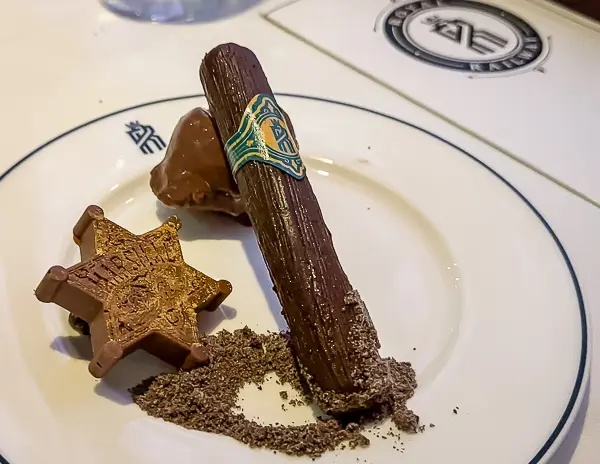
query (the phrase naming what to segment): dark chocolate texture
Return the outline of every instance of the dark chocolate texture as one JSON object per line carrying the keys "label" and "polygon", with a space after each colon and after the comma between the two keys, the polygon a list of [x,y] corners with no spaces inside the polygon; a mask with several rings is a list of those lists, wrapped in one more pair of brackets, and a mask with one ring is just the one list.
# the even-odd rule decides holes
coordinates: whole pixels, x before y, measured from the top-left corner
{"label": "dark chocolate texture", "polygon": [[[263,162],[251,161],[241,167],[236,174],[236,180],[280,301],[290,330],[292,343],[305,379],[311,387],[314,398],[325,411],[338,413],[352,409],[367,408],[390,400],[393,389],[390,365],[378,357],[379,342],[367,310],[358,293],[352,287],[338,259],[331,236],[308,178],[296,179],[274,166]],[[266,94],[275,98],[260,64],[255,55],[249,49],[233,44],[226,44],[217,47],[206,55],[200,67],[200,75],[211,113],[216,122],[221,140],[226,141],[237,131],[248,104],[256,94]]]}
{"label": "dark chocolate texture", "polygon": [[70,322],[80,333],[90,332],[93,352],[93,358],[89,365],[90,374],[101,378],[122,358],[139,347],[179,368],[188,369],[208,361],[206,351],[198,344],[200,336],[197,323],[197,311],[202,310],[214,311],[232,290],[231,284],[225,280],[216,281],[193,268],[184,262],[177,234],[182,223],[175,217],[171,217],[160,227],[140,236],[135,235],[105,218],[102,209],[96,206],[89,206],[74,228],[73,233],[81,253],[81,262],[69,268],[54,266],[45,275],[34,293],[41,302],[53,302],[71,312]]}

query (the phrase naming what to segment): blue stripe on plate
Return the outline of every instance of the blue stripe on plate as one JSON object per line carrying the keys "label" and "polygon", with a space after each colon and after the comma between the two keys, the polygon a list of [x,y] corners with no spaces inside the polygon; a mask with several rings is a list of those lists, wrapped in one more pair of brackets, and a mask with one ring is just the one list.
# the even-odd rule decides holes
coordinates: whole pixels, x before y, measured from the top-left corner
{"label": "blue stripe on plate", "polygon": [[[528,463],[531,464],[538,464],[546,455],[564,429],[575,408],[579,396],[583,393],[582,386],[585,375],[588,353],[588,331],[586,311],[579,283],[574,269],[564,247],[551,227],[541,214],[521,192],[502,176],[479,159],[452,143],[422,128],[405,121],[377,111],[352,104],[324,98],[286,93],[279,93],[275,95],[317,101],[338,105],[363,111],[398,122],[428,135],[454,148],[487,170],[511,190],[529,207],[551,236],[560,252],[569,271],[578,301],[582,336],[580,360],[576,379],[567,405],[556,426],[544,444]],[[0,181],[4,180],[7,176],[28,160],[53,143],[83,128],[110,117],[132,110],[158,104],[176,101],[203,97],[203,94],[194,94],[157,100],[125,108],[97,118],[82,124],[61,134],[40,146],[25,156],[0,175]],[[10,464],[7,460],[0,455],[0,464]]]}

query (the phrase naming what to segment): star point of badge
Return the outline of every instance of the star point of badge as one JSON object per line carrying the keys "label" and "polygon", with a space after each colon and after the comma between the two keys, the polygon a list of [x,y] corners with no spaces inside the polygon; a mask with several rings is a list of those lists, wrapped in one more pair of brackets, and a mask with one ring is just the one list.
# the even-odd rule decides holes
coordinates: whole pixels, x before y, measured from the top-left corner
{"label": "star point of badge", "polygon": [[89,206],[73,229],[74,240],[80,247],[81,262],[68,268],[54,266],[46,273],[35,292],[37,298],[43,302],[52,302],[69,311],[71,320],[77,319],[88,324],[94,356],[89,365],[90,374],[102,378],[120,359],[140,347],[178,368],[188,369],[208,361],[208,355],[199,343],[199,330],[197,324],[197,313],[202,310],[214,311],[232,291],[232,285],[226,280],[214,280],[185,263],[178,237],[181,222],[175,217],[170,218],[158,228],[138,236],[105,218],[102,209],[97,206]]}

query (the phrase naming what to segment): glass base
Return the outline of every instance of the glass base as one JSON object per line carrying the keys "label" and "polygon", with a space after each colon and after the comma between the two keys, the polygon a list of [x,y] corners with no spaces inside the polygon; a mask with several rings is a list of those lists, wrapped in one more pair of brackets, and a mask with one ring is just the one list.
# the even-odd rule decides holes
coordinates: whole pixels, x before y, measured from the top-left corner
{"label": "glass base", "polygon": [[163,23],[190,23],[215,21],[241,13],[260,3],[262,0],[100,0],[102,5],[114,13],[131,19]]}

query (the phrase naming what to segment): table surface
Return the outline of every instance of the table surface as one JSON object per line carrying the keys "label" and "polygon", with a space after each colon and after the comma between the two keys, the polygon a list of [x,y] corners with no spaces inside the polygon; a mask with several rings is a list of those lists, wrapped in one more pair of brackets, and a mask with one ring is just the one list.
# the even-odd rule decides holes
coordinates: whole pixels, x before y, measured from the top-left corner
{"label": "table surface", "polygon": [[600,4],[595,0],[558,0],[557,3],[558,3],[588,17],[598,20],[600,20]]}
{"label": "table surface", "polygon": [[[275,91],[301,93],[332,98],[370,107],[403,118],[408,112],[413,122],[434,128],[439,135],[472,152],[516,186],[545,217],[559,236],[571,258],[581,283],[586,305],[594,320],[600,317],[600,287],[595,282],[600,269],[600,209],[457,129],[353,71],[268,23],[260,14],[269,5],[260,5],[234,17],[212,23],[180,26],[156,25],[123,20],[106,11],[95,1],[77,2],[48,2],[44,0],[4,0],[3,5],[6,20],[0,30],[0,53],[3,58],[4,84],[0,89],[0,122],[9,129],[0,140],[0,172],[4,171],[37,146],[80,123],[119,109],[152,100],[201,92],[197,67],[204,53],[221,42],[238,42],[254,50],[259,57]],[[572,431],[552,462],[559,463],[592,464],[600,461],[600,385],[593,365],[591,386],[585,406]],[[600,322],[592,325],[592,336],[600,336]],[[600,368],[599,352],[594,363]],[[6,448],[0,440],[0,454]]]}

